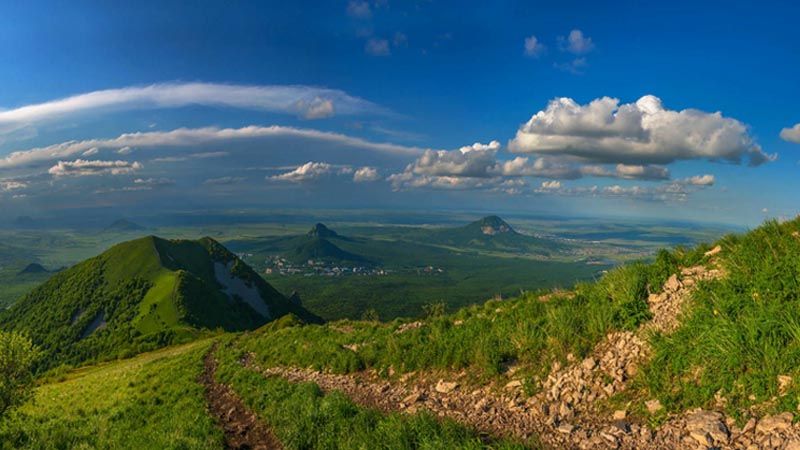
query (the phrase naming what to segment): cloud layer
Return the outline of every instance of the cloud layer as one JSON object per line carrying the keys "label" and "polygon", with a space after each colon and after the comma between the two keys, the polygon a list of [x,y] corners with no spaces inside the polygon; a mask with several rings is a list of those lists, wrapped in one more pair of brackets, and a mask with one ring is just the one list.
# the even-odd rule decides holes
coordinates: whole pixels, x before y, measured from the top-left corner
{"label": "cloud layer", "polygon": [[385,113],[384,109],[370,102],[350,95],[340,90],[298,85],[291,86],[271,85],[258,86],[204,83],[165,83],[153,85],[94,91],[61,99],[4,110],[0,110],[0,131],[9,131],[40,122],[94,112],[145,109],[177,108],[192,105],[218,106],[258,110],[296,115],[310,119],[319,119],[338,114]]}

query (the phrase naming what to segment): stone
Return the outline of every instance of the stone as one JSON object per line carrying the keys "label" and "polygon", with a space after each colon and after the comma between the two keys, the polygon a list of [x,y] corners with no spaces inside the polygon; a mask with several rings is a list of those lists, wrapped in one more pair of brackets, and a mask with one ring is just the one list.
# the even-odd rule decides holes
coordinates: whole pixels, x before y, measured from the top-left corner
{"label": "stone", "polygon": [[710,438],[712,442],[727,444],[730,434],[727,425],[724,423],[722,414],[711,411],[698,411],[687,416],[686,422],[686,426],[693,438],[701,444],[706,444],[706,437]]}
{"label": "stone", "polygon": [[668,279],[664,286],[665,290],[674,292],[680,289],[681,285],[681,283],[678,279],[677,275],[673,273]]}
{"label": "stone", "polygon": [[615,410],[613,414],[613,420],[622,420],[626,419],[628,413],[624,410]]}
{"label": "stone", "polygon": [[715,256],[716,255],[722,251],[722,248],[719,244],[712,249],[706,252],[705,252],[704,256],[707,257]]}
{"label": "stone", "polygon": [[575,427],[572,425],[566,422],[564,422],[559,425],[557,429],[560,433],[569,434],[573,431]]}
{"label": "stone", "polygon": [[626,434],[630,433],[631,431],[631,426],[629,422],[625,420],[618,420],[613,423],[615,428]]}
{"label": "stone", "polygon": [[784,448],[784,450],[800,450],[800,440],[795,439],[788,442]]}
{"label": "stone", "polygon": [[778,388],[780,395],[786,395],[787,392],[793,381],[793,377],[786,375],[778,375],[777,380]]}
{"label": "stone", "polygon": [[777,415],[764,417],[756,424],[756,433],[769,433],[773,431],[782,431],[790,427],[793,419],[793,414],[789,412],[785,412]]}
{"label": "stone", "polygon": [[647,409],[650,414],[654,414],[662,409],[663,407],[658,399],[653,399],[645,402],[645,405]]}
{"label": "stone", "polygon": [[458,382],[447,382],[443,380],[439,380],[435,387],[435,390],[440,393],[446,394],[451,392],[455,390],[458,386]]}
{"label": "stone", "polygon": [[582,367],[587,370],[593,370],[596,366],[597,365],[597,361],[592,357],[587,357],[589,358],[584,359],[582,363]]}
{"label": "stone", "polygon": [[523,384],[521,380],[513,380],[509,382],[505,385],[506,390],[507,389],[513,389],[520,388]]}
{"label": "stone", "polygon": [[407,396],[403,399],[403,403],[408,405],[413,404],[419,401],[422,397],[423,396],[419,393],[415,392]]}

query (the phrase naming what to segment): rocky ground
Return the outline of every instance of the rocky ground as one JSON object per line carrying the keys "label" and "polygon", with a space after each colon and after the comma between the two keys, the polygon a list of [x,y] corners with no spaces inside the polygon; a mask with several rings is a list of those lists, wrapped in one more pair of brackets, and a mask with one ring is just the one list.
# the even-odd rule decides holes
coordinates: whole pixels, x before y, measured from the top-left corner
{"label": "rocky ground", "polygon": [[282,448],[281,444],[266,426],[249,410],[245,406],[235,393],[228,387],[217,382],[215,378],[217,363],[213,356],[214,348],[206,356],[204,362],[204,370],[199,380],[204,387],[206,399],[210,413],[216,418],[224,433],[225,439],[225,448],[233,450],[276,450]]}
{"label": "rocky ground", "polygon": [[[527,398],[522,392],[522,380],[512,378],[505,386],[474,386],[460,383],[458,373],[445,378],[419,375],[389,382],[372,372],[338,375],[305,369],[281,367],[261,369],[248,359],[243,364],[268,376],[280,376],[294,382],[315,382],[325,391],[339,390],[360,404],[387,412],[400,411],[411,413],[423,409],[468,425],[488,436],[510,436],[524,440],[536,436],[544,444],[554,448],[590,449],[728,449],[771,449],[800,450],[800,427],[792,425],[792,413],[752,419],[739,429],[731,419],[716,411],[694,410],[672,417],[657,429],[628,420],[628,411],[621,409],[611,413],[600,408],[603,400],[623,391],[641,363],[647,360],[649,352],[646,335],[655,331],[668,333],[676,329],[685,303],[698,282],[723,276],[723,272],[716,267],[715,258],[722,248],[717,247],[706,253],[707,265],[686,268],[669,278],[661,293],[649,295],[649,306],[654,318],[636,332],[612,332],[597,346],[589,357],[579,361],[573,358],[563,367],[555,364],[538,394]],[[653,398],[645,404],[650,413],[655,414],[663,407]]]}

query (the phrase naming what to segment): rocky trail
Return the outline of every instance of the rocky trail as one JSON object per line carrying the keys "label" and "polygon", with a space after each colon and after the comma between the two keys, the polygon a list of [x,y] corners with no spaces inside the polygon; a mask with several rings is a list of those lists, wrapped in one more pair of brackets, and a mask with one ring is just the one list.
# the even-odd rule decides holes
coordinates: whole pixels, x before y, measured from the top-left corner
{"label": "rocky trail", "polygon": [[215,376],[217,365],[214,355],[216,346],[209,351],[204,360],[204,370],[199,380],[205,389],[205,395],[209,411],[216,418],[224,433],[226,449],[237,450],[273,450],[282,448],[281,444],[271,432],[242,402],[230,388],[216,381]]}
{"label": "rocky trail", "polygon": [[[626,410],[608,411],[601,408],[604,400],[623,391],[642,363],[646,361],[650,351],[647,341],[648,332],[670,333],[677,328],[683,306],[699,282],[723,276],[713,259],[722,250],[718,247],[707,252],[708,265],[685,268],[668,279],[660,293],[650,295],[648,301],[653,319],[635,332],[613,332],[597,345],[589,357],[579,361],[572,358],[566,366],[555,365],[537,394],[529,398],[522,394],[522,380],[511,380],[504,387],[491,385],[476,387],[460,383],[456,374],[447,379],[419,376],[402,378],[398,381],[388,381],[369,371],[345,375],[339,375],[299,368],[278,367],[261,369],[249,357],[242,361],[244,365],[267,376],[279,376],[293,382],[315,382],[325,391],[339,390],[359,404],[387,412],[399,411],[411,413],[424,409],[438,416],[453,419],[489,436],[512,437],[524,440],[536,435],[548,447],[576,449],[765,449],[800,450],[800,427],[792,424],[792,413],[751,420],[739,429],[731,419],[716,411],[694,410],[672,417],[657,429],[631,421]],[[656,413],[663,407],[653,398],[645,403],[650,413]]]}

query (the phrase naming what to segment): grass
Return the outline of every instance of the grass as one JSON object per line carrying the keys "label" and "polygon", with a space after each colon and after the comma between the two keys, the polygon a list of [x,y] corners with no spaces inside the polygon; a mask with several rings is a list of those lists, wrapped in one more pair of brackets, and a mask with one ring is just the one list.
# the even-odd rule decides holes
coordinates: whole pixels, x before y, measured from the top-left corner
{"label": "grass", "polygon": [[[800,400],[800,286],[800,219],[784,223],[770,222],[745,235],[728,237],[722,240],[722,263],[727,274],[724,278],[702,284],[694,296],[692,310],[684,319],[680,328],[670,336],[653,336],[654,358],[644,369],[639,380],[642,396],[657,396],[669,411],[678,411],[697,406],[713,406],[715,393],[725,397],[727,412],[736,414],[754,405],[767,411],[795,411]],[[778,375],[792,376],[794,381],[783,396],[779,394]]]}
{"label": "grass", "polygon": [[[646,265],[634,264],[614,269],[595,283],[582,283],[576,287],[574,296],[557,296],[545,302],[531,294],[507,301],[493,301],[459,310],[453,314],[441,314],[443,308],[429,308],[437,312],[426,319],[423,326],[398,333],[403,322],[398,320],[388,323],[360,321],[342,321],[323,326],[300,326],[288,319],[271,324],[243,339],[241,345],[253,352],[262,365],[287,365],[325,369],[343,373],[372,368],[382,373],[437,369],[453,370],[468,369],[479,378],[497,376],[510,363],[526,366],[532,375],[544,375],[554,360],[565,361],[569,353],[582,358],[609,332],[616,330],[633,330],[650,317],[647,305],[648,284],[653,280],[667,279],[667,271],[675,270],[675,264]],[[359,345],[356,352],[346,347],[353,344]]]}
{"label": "grass", "polygon": [[293,384],[278,378],[267,378],[243,367],[237,362],[242,355],[232,347],[221,347],[218,352],[220,360],[218,375],[220,381],[231,386],[242,398],[244,403],[267,422],[286,449],[418,449],[422,450],[447,449],[523,449],[528,447],[505,441],[501,441],[485,444],[477,434],[460,425],[448,420],[440,421],[428,414],[403,415],[398,413],[385,415],[373,410],[357,406],[341,393],[336,392],[326,395],[313,383]]}
{"label": "grass", "polygon": [[209,341],[200,341],[185,346],[175,347],[141,355],[135,358],[78,370],[46,383],[37,388],[33,399],[0,421],[0,449],[62,449],[85,448],[108,449],[217,449],[222,447],[222,435],[206,412],[202,388],[196,381],[202,369],[202,358],[209,345]]}

